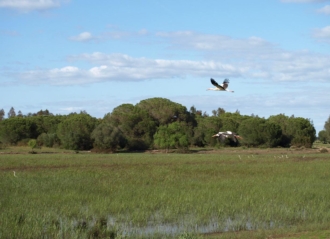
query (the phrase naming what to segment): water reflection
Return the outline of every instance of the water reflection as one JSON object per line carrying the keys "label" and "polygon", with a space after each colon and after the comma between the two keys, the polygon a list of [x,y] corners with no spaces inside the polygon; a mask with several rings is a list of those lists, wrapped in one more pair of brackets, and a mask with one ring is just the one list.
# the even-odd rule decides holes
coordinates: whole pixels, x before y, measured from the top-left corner
{"label": "water reflection", "polygon": [[268,229],[272,229],[276,226],[274,222],[264,222],[260,223],[244,216],[238,217],[233,218],[221,219],[214,217],[206,223],[202,224],[197,224],[193,217],[185,217],[185,219],[178,223],[164,223],[160,222],[150,221],[145,225],[142,226],[136,225],[130,222],[121,222],[117,220],[112,216],[108,216],[108,227],[114,227],[114,226],[118,229],[119,233],[126,237],[139,236],[163,235],[170,236],[174,236],[179,235],[186,232],[193,233],[206,233],[223,232],[236,231],[247,230]]}

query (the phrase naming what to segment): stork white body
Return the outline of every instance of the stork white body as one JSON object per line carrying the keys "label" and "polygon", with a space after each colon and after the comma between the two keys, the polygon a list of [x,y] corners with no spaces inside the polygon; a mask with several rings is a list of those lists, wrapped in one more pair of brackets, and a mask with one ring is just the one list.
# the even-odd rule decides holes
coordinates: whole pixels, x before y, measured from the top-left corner
{"label": "stork white body", "polygon": [[230,131],[227,131],[223,132],[219,132],[211,137],[216,137],[221,141],[223,142],[226,138],[230,138],[235,142],[237,142],[238,139],[242,139],[242,137],[235,133]]}
{"label": "stork white body", "polygon": [[227,79],[224,80],[222,84],[218,84],[215,80],[211,78],[211,80],[210,78],[212,84],[217,87],[213,88],[209,88],[206,90],[219,91],[226,91],[231,92],[233,93],[234,91],[228,89],[229,80]]}

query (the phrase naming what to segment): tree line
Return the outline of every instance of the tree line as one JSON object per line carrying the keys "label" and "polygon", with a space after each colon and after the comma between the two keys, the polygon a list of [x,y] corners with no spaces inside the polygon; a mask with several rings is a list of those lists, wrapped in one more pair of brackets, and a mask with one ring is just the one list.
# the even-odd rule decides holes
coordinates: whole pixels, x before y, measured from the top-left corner
{"label": "tree line", "polygon": [[231,131],[237,133],[244,138],[239,142],[235,142],[229,139],[223,142],[224,146],[237,146],[238,144],[249,147],[283,147],[298,146],[311,147],[316,138],[316,132],[312,122],[308,119],[280,114],[265,119],[254,115],[241,115],[239,111],[233,113],[227,112],[222,108],[212,111],[212,116],[192,106],[189,110],[180,104],[164,98],[150,98],[139,102],[135,105],[131,104],[122,104],[115,108],[101,119],[93,117],[84,111],[67,115],[55,115],[46,110],[24,115],[20,112],[16,115],[14,108],[10,109],[6,119],[4,109],[0,110],[0,142],[4,145],[26,144],[31,139],[36,139],[38,146],[55,147],[76,150],[115,151],[119,149],[135,150],[158,149],[171,149],[186,150],[190,147],[202,147],[209,146],[213,147],[221,143],[211,136],[220,131]]}

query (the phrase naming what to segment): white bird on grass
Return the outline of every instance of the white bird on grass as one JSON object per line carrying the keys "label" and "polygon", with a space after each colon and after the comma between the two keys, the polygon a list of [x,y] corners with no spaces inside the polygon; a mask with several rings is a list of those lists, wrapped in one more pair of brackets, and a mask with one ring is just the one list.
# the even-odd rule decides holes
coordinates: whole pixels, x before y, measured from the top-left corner
{"label": "white bird on grass", "polygon": [[14,178],[15,177],[17,177],[15,171],[13,171]]}
{"label": "white bird on grass", "polygon": [[229,83],[229,79],[224,79],[223,84],[218,84],[215,80],[211,78],[211,83],[215,86],[217,87],[215,88],[209,88],[206,90],[221,91],[226,91],[234,93],[233,92],[235,91],[230,90],[227,88]]}
{"label": "white bird on grass", "polygon": [[221,141],[223,142],[226,138],[230,138],[235,142],[237,142],[238,139],[243,139],[242,137],[235,133],[230,131],[227,131],[223,132],[219,132],[211,137],[216,137]]}

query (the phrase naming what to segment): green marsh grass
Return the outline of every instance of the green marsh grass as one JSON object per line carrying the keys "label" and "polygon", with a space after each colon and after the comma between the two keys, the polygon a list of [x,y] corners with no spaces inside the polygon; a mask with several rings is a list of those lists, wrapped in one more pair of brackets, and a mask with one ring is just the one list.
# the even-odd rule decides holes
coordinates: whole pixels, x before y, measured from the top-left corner
{"label": "green marsh grass", "polygon": [[218,232],[296,230],[295,228],[310,228],[310,230],[321,230],[330,226],[330,162],[329,154],[323,154],[298,152],[292,153],[287,158],[275,150],[253,155],[247,150],[219,150],[210,153],[176,154],[126,153],[112,154],[63,153],[35,154],[0,154],[0,238],[197,238],[200,234]]}

